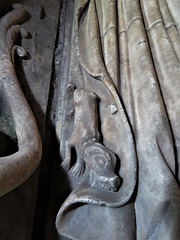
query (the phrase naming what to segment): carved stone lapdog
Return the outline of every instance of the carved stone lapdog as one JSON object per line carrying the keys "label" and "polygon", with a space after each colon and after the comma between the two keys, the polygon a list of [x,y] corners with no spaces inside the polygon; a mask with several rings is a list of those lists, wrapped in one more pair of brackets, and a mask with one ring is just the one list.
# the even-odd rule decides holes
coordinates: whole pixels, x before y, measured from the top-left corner
{"label": "carved stone lapdog", "polygon": [[66,141],[65,146],[65,159],[62,163],[62,167],[67,171],[71,168],[71,148],[75,146],[77,154],[77,159],[75,164],[72,169],[73,174],[76,176],[82,176],[85,170],[85,164],[87,165],[90,172],[90,182],[91,186],[100,186],[107,190],[112,191],[117,191],[120,185],[120,178],[114,173],[114,169],[116,164],[116,157],[114,153],[99,142],[98,120],[97,109],[98,102],[96,94],[89,91],[85,89],[76,89],[74,93],[75,115],[74,126],[74,130],[70,138]]}

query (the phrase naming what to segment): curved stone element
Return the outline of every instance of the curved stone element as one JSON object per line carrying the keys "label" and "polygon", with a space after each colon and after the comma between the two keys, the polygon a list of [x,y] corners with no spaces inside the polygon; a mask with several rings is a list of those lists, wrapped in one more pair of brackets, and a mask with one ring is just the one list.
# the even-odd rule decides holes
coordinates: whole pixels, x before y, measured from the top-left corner
{"label": "curved stone element", "polygon": [[1,31],[0,40],[0,88],[1,94],[7,105],[13,121],[18,141],[18,152],[12,155],[0,158],[0,197],[17,187],[21,184],[34,172],[40,161],[42,153],[42,149],[41,142],[36,122],[32,112],[24,96],[17,78],[14,67],[14,59],[15,52],[22,57],[26,55],[26,53],[24,49],[18,46],[14,46],[15,42],[21,31],[20,24],[26,20],[28,16],[28,14],[21,4],[13,4],[13,10],[0,19],[0,33]]}

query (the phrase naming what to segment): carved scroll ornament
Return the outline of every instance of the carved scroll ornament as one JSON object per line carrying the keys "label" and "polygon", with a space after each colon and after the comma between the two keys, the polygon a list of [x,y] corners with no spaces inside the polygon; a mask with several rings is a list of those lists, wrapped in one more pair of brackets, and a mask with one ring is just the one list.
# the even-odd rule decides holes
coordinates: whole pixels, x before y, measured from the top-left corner
{"label": "carved scroll ornament", "polygon": [[21,47],[16,45],[16,41],[20,34],[24,38],[28,37],[28,32],[19,25],[28,19],[28,14],[22,5],[14,3],[12,11],[8,13],[0,19],[0,92],[9,109],[13,122],[18,141],[18,151],[12,155],[0,158],[0,197],[22,184],[34,171],[40,162],[42,152],[41,147],[41,141],[35,119],[22,91],[16,75],[14,64],[14,58],[16,54],[20,57],[26,57],[26,51]]}

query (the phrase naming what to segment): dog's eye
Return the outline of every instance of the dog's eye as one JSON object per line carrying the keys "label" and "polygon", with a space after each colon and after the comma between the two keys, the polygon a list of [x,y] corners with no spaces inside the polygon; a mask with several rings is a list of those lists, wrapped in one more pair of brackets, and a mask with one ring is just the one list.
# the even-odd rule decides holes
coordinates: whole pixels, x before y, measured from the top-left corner
{"label": "dog's eye", "polygon": [[105,168],[107,163],[105,159],[100,157],[98,157],[95,161],[97,166],[102,169],[104,169]]}

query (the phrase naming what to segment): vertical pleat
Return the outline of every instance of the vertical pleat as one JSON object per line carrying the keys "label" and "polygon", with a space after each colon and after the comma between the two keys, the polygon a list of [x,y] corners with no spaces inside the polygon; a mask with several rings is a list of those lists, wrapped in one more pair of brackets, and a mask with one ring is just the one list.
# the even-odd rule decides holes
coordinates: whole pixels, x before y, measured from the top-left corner
{"label": "vertical pleat", "polygon": [[118,48],[117,27],[117,22],[116,5],[116,1],[112,1],[96,0],[96,8],[98,15],[99,23],[101,38],[103,49],[103,54],[105,66],[107,70],[117,89],[119,89],[119,59]]}
{"label": "vertical pleat", "polygon": [[128,41],[127,33],[126,28],[125,18],[122,0],[118,0],[117,4],[118,14],[118,25],[119,45],[119,52],[120,66],[119,64],[120,70],[120,95],[125,107],[125,108],[133,128],[134,125],[132,114],[133,109],[132,106],[133,106],[132,101],[131,81],[130,72],[129,60]]}
{"label": "vertical pleat", "polygon": [[[135,134],[139,167],[139,176],[137,197],[135,203],[137,227],[137,239],[178,239],[179,230],[174,227],[178,225],[178,214],[174,213],[174,207],[179,205],[179,200],[173,200],[180,197],[178,185],[171,171],[175,171],[175,164],[172,139],[170,129],[160,91],[157,78],[152,59],[150,46],[147,37],[145,27],[142,20],[141,11],[138,0],[123,0],[128,31],[128,43],[132,88],[134,101],[133,104],[136,124],[135,125]],[[159,15],[160,11],[156,2],[147,0],[149,1],[142,1],[144,15],[148,17],[144,19],[147,29],[163,22]],[[167,236],[164,236],[170,215],[172,223],[168,230]]]}
{"label": "vertical pleat", "polygon": [[[178,161],[180,166],[180,121],[177,120],[180,118],[180,101],[177,101],[177,99],[180,99],[180,64],[175,51],[162,22],[159,22],[149,29],[148,32],[151,48],[157,74],[167,111],[171,126],[173,131],[173,135],[177,149]],[[157,5],[156,0],[151,1],[142,1],[142,7],[144,14],[144,19],[149,19],[149,26],[153,22],[153,18],[151,17],[151,13],[150,9],[156,4]],[[158,6],[154,9],[156,10],[155,15],[160,17]],[[162,7],[162,1],[160,5]]]}
{"label": "vertical pleat", "polygon": [[180,35],[180,19],[179,14],[180,4],[180,0],[166,0],[168,6],[171,14],[173,18],[176,25],[176,27]]}
{"label": "vertical pleat", "polygon": [[166,0],[158,0],[158,5],[159,3],[160,10],[164,24],[164,25],[169,37],[175,52],[178,59],[180,62],[180,37],[176,28],[175,24],[171,15],[168,7],[166,3]]}
{"label": "vertical pleat", "polygon": [[[129,1],[124,1],[125,12],[128,29],[128,41],[129,57],[131,73],[132,83],[132,88],[134,99],[134,103],[136,107],[134,114],[136,114],[137,124],[138,135],[141,134],[141,130],[153,120],[149,119],[149,113],[146,111],[150,108],[153,117],[157,115],[158,117],[162,112],[164,115],[164,110],[161,103],[161,98],[159,92],[156,75],[154,70],[147,38],[143,23],[138,1],[133,1],[127,0]],[[152,110],[149,105],[152,101]],[[154,111],[155,104],[157,106]]]}
{"label": "vertical pleat", "polygon": [[[92,75],[98,78],[100,73],[102,74],[106,72],[104,68],[102,52],[101,44],[99,27],[98,22],[96,9],[95,5],[94,0],[93,1],[89,1],[88,9],[86,13],[85,12],[84,20],[83,22],[86,27],[86,29],[85,30],[80,22],[79,29],[79,34],[77,46],[80,51],[78,53],[82,66]],[[80,2],[82,1],[77,1]]]}

